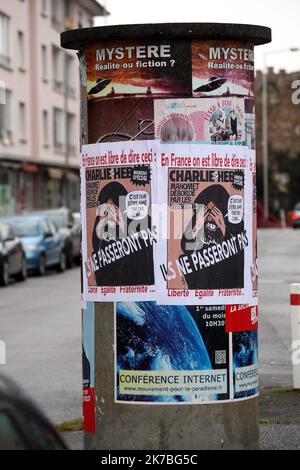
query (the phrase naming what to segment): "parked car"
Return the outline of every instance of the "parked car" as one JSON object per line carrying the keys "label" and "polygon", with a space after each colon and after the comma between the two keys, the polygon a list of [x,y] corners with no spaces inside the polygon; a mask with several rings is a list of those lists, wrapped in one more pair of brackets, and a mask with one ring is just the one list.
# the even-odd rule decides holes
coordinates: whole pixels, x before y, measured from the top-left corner
{"label": "parked car", "polygon": [[80,227],[81,223],[81,216],[80,212],[73,212],[72,215],[74,225],[79,225]]}
{"label": "parked car", "polygon": [[11,277],[15,278],[19,281],[25,281],[27,277],[27,268],[25,252],[20,239],[14,234],[9,223],[3,222],[0,221],[0,286],[8,286]]}
{"label": "parked car", "polygon": [[36,406],[13,381],[0,374],[0,450],[67,450],[66,446],[57,432],[40,410]]}
{"label": "parked car", "polygon": [[25,252],[28,270],[34,271],[40,275],[45,274],[46,269],[52,267],[56,267],[59,272],[63,272],[66,268],[66,257],[64,249],[64,242],[53,223],[44,216],[31,215],[13,217],[5,219],[10,223],[14,232],[21,240]]}
{"label": "parked car", "polygon": [[73,217],[71,212],[66,208],[61,208],[57,209],[51,209],[38,212],[38,214],[46,216],[49,220],[55,224],[60,234],[64,241],[65,247],[66,260],[67,268],[73,267],[74,261],[78,263],[80,259],[81,237],[81,225],[77,223]]}
{"label": "parked car", "polygon": [[293,228],[300,228],[300,202],[298,202],[295,206],[291,214],[292,224]]}

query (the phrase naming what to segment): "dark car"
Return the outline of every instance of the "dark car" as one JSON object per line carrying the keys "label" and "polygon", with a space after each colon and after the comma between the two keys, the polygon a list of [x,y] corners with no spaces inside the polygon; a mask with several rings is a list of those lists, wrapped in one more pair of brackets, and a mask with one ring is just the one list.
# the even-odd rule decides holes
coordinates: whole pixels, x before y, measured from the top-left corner
{"label": "dark car", "polygon": [[0,221],[0,286],[8,286],[11,277],[15,278],[19,281],[24,281],[27,277],[27,270],[25,253],[21,241],[13,232],[9,223],[2,222]]}
{"label": "dark car", "polygon": [[67,450],[66,446],[55,429],[36,406],[19,388],[16,384],[6,377],[0,375],[0,450]]}
{"label": "dark car", "polygon": [[60,272],[64,272],[66,265],[66,258],[64,250],[64,243],[54,224],[44,216],[40,215],[28,215],[24,216],[16,216],[5,219],[12,227],[15,234],[21,239],[27,262],[27,270],[36,272],[40,275],[45,274],[46,268],[56,268]]}
{"label": "dark car", "polygon": [[293,210],[291,215],[292,223],[293,228],[300,228],[300,202],[298,202],[295,206]]}
{"label": "dark car", "polygon": [[60,234],[64,241],[65,246],[66,262],[68,268],[73,267],[74,261],[78,264],[80,260],[81,238],[81,224],[77,222],[78,219],[73,218],[71,211],[66,208],[61,208],[57,209],[51,209],[43,211],[37,213],[44,215],[51,221],[55,224]]}

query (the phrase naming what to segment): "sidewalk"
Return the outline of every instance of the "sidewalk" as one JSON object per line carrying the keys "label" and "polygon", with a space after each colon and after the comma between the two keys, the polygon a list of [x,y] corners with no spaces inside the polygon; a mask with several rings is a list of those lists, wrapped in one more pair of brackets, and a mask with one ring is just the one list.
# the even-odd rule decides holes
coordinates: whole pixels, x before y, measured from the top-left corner
{"label": "sidewalk", "polygon": [[[260,450],[300,450],[300,390],[293,390],[289,388],[279,387],[266,387],[261,389],[260,396],[259,414],[260,426]],[[83,449],[83,431],[63,432],[62,436],[70,449],[79,450]]]}
{"label": "sidewalk", "polygon": [[[260,450],[300,450],[300,420],[299,411],[300,391],[297,397],[297,402],[295,407],[291,406],[290,398],[288,398],[285,404],[278,409],[275,400],[270,399],[270,405],[263,403],[260,407]],[[69,448],[73,450],[83,450],[83,431],[74,431],[72,432],[66,432],[62,433],[62,436]],[[290,410],[293,411],[298,408],[298,416],[296,420],[295,417],[287,419],[286,416]]]}
{"label": "sidewalk", "polygon": [[300,450],[300,390],[294,390],[282,387],[272,388],[262,388],[260,395],[260,405],[259,409],[260,425],[260,448],[267,450],[282,450],[286,449],[293,450]]}
{"label": "sidewalk", "polygon": [[300,282],[300,231],[291,229],[267,229],[258,231],[259,286],[259,352],[260,374],[260,407],[259,411],[260,423],[260,449],[300,449],[300,391],[292,391],[291,331],[289,297],[291,283]]}

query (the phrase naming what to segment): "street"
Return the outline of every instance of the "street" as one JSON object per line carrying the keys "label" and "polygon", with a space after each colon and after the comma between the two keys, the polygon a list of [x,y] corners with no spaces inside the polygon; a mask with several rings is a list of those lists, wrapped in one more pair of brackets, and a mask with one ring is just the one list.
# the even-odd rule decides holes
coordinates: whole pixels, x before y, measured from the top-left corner
{"label": "street", "polygon": [[[81,328],[79,268],[61,274],[51,273],[41,278],[31,276],[26,283],[20,284],[16,283],[0,291],[1,325],[0,338],[7,343],[7,366],[1,366],[1,370],[16,380],[42,408],[54,423],[73,420],[81,417]],[[288,229],[268,229],[258,231],[259,243],[260,292],[260,325],[259,329],[260,355],[260,383],[262,389],[283,387],[290,388],[292,384],[290,317],[289,304],[289,284],[300,280],[300,231]],[[262,436],[269,440],[270,428],[264,426]],[[268,413],[269,408],[264,408],[262,413]]]}
{"label": "street", "polygon": [[19,383],[22,387],[42,408],[55,424],[81,417],[81,326],[80,293],[80,270],[76,268],[61,274],[51,272],[43,277],[29,277],[26,283],[15,283],[4,289],[0,289],[0,311],[1,318],[0,339],[6,342],[7,352],[7,366],[0,366],[0,372],[5,373]]}
{"label": "street", "polygon": [[267,229],[258,231],[259,286],[259,346],[260,386],[284,386],[288,387],[292,385],[291,342],[290,309],[289,304],[290,291],[289,285],[296,282],[300,282],[300,231],[289,229]]}

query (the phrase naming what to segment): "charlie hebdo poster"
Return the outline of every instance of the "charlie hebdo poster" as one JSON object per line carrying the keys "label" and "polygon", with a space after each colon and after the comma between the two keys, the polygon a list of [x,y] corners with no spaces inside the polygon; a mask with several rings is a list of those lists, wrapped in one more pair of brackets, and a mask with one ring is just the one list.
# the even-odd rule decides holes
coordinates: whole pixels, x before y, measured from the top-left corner
{"label": "charlie hebdo poster", "polygon": [[115,300],[134,300],[141,299],[152,300],[154,293],[154,253],[157,240],[157,230],[152,221],[152,212],[151,208],[154,192],[153,160],[155,153],[155,146],[153,142],[142,141],[136,142],[105,143],[83,146],[81,168],[82,192],[81,196],[83,235],[83,296],[84,300],[110,301]]}
{"label": "charlie hebdo poster", "polygon": [[250,303],[252,302],[252,282],[251,275],[252,253],[252,200],[249,196],[252,192],[252,179],[250,169],[250,149],[243,147],[216,146],[214,151],[210,145],[182,144],[160,144],[157,162],[158,166],[158,201],[163,208],[160,227],[162,232],[157,258],[157,283],[161,286],[156,295],[160,304],[195,304],[210,305]]}

